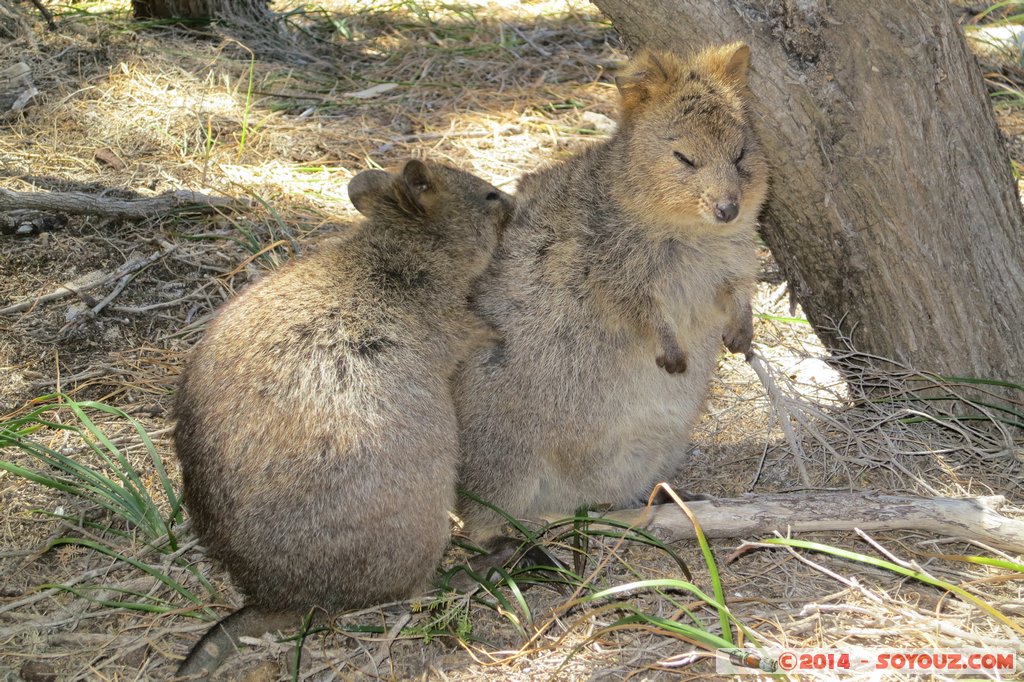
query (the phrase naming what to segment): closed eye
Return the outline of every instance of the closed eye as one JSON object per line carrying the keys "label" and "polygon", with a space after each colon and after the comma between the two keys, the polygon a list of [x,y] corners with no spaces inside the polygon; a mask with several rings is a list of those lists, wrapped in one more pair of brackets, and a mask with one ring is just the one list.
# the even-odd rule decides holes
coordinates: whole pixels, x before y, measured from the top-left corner
{"label": "closed eye", "polygon": [[674,151],[673,153],[676,159],[685,165],[691,168],[696,168],[696,164],[690,159],[678,151]]}
{"label": "closed eye", "polygon": [[744,159],[746,150],[742,148],[739,154],[734,161],[734,165],[737,165]]}

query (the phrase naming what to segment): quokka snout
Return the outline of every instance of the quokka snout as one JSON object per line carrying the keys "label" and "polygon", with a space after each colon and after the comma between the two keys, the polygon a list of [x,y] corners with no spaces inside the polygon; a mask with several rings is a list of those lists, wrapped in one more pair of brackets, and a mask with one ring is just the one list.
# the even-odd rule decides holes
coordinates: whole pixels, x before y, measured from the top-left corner
{"label": "quokka snout", "polygon": [[473,175],[435,163],[410,160],[399,173],[364,171],[349,185],[350,200],[366,218],[353,232],[282,268],[225,305],[191,355],[177,391],[175,445],[183,472],[186,506],[206,550],[226,567],[246,599],[246,606],[211,629],[182,665],[179,675],[207,674],[216,667],[239,635],[264,633],[316,608],[328,612],[406,598],[428,587],[449,539],[448,511],[454,507],[457,463],[457,429],[449,381],[461,357],[493,334],[466,306],[471,284],[487,267],[510,212],[510,197]]}

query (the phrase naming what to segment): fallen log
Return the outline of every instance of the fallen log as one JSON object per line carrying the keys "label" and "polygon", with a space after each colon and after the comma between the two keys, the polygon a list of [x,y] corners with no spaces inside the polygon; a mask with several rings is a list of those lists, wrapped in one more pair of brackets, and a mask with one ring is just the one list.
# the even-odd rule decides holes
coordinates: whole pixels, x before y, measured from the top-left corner
{"label": "fallen log", "polygon": [[[1006,517],[998,512],[1006,501],[1001,495],[969,498],[922,498],[875,493],[846,493],[822,492],[807,494],[751,494],[738,498],[686,502],[708,538],[748,538],[768,536],[775,530],[783,534],[829,531],[868,531],[917,530],[941,536],[972,540],[1015,553],[1024,553],[1024,520]],[[608,519],[653,531],[668,542],[695,538],[693,524],[676,504],[661,504],[649,508],[618,510],[602,514],[593,513],[595,523]],[[546,520],[553,521],[564,517],[548,516]]]}
{"label": "fallen log", "polygon": [[49,211],[64,213],[98,215],[110,217],[143,219],[186,210],[204,212],[219,210],[233,211],[248,209],[250,205],[249,201],[227,197],[217,197],[191,191],[181,190],[149,198],[119,199],[76,192],[17,192],[0,188],[0,211],[25,210]]}

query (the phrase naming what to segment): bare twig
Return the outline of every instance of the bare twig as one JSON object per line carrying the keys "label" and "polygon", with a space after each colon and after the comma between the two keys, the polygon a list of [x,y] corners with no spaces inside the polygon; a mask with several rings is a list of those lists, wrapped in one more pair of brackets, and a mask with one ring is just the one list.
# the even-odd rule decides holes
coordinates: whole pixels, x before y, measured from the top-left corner
{"label": "bare twig", "polygon": [[176,306],[194,298],[203,291],[211,286],[212,282],[207,282],[186,295],[170,301],[166,301],[142,306],[109,306],[112,311],[125,314],[145,314],[152,311]]}
{"label": "bare twig", "polygon": [[792,449],[801,479],[805,486],[811,486],[810,478],[804,462],[806,457],[792,427],[791,416],[786,406],[786,402],[766,368],[766,361],[759,355],[754,353],[748,362],[764,386],[768,394],[773,408],[777,414],[781,426],[786,438]]}
{"label": "bare twig", "polygon": [[368,676],[375,677],[381,677],[380,667],[390,656],[391,647],[404,627],[412,618],[412,614],[407,614],[402,615],[394,624],[379,642],[376,652],[372,654],[370,662],[362,669],[362,673]]}
{"label": "bare twig", "polygon": [[528,36],[515,25],[507,24],[505,25],[509,27],[521,38],[545,58],[549,58],[553,55],[550,51],[543,48],[538,45]]}
{"label": "bare twig", "polygon": [[0,606],[0,614],[13,611],[64,592],[69,588],[84,581],[109,573],[111,569],[110,565],[105,565],[98,568],[86,571],[68,580],[59,587],[50,588],[33,594],[22,599],[12,602]]}
{"label": "bare twig", "polygon": [[[785,546],[785,550],[795,559],[832,578],[851,589],[856,590],[866,599],[877,604],[882,604],[881,598],[861,585],[859,579],[855,576],[845,577],[830,569],[818,562],[813,561],[802,553],[796,552],[794,548]],[[774,533],[778,537],[785,537],[779,533]],[[770,547],[778,547],[775,545],[767,545]]]}
{"label": "bare twig", "polygon": [[884,547],[859,528],[854,528],[855,532],[866,542],[876,549],[880,553],[893,563],[907,569],[923,572],[923,569],[914,562],[909,562],[898,557]]}
{"label": "bare twig", "polygon": [[117,284],[109,294],[101,300],[91,309],[91,313],[95,315],[99,314],[106,306],[122,293],[125,288],[134,276],[134,273],[130,273],[123,276],[119,279]]}
{"label": "bare twig", "polygon": [[62,298],[72,294],[80,294],[84,292],[104,285],[114,280],[120,279],[149,265],[177,249],[175,245],[161,240],[159,244],[162,248],[155,253],[145,257],[139,257],[127,262],[111,273],[89,273],[83,277],[63,285],[46,294],[30,298],[0,309],[0,316],[23,311],[33,307],[38,304]]}
{"label": "bare twig", "polygon": [[107,377],[124,376],[129,374],[129,370],[105,365],[98,367],[90,367],[73,375],[60,377],[60,381],[58,382],[57,378],[50,378],[33,381],[28,384],[29,387],[35,389],[55,386],[59,383],[63,386],[70,384],[75,384],[86,380]]}

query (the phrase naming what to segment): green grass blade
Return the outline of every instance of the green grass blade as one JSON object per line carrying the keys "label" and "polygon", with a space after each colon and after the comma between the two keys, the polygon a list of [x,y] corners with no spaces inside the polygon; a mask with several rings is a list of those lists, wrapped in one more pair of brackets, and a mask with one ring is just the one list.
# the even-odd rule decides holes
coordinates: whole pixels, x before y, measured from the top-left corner
{"label": "green grass blade", "polygon": [[86,412],[84,408],[96,409],[121,418],[128,418],[127,414],[120,410],[94,402],[81,403],[68,399],[67,404],[92,437],[103,446],[102,451],[83,435],[83,440],[93,446],[98,455],[107,462],[121,481],[125,492],[124,498],[130,501],[139,519],[149,524],[153,507],[145,488],[137,472],[121,451],[93,421]]}
{"label": "green grass blade", "polygon": [[[173,551],[177,543],[169,528],[181,517],[181,503],[154,444],[140,423],[121,409],[98,402],[88,401],[79,402],[59,393],[39,398],[36,402],[46,402],[25,415],[0,424],[0,447],[14,447],[61,474],[57,476],[4,462],[2,468],[36,483],[77,496],[123,519],[142,531],[153,541],[165,539]],[[149,491],[138,472],[122,451],[95,422],[89,411],[104,414],[129,423],[146,451],[156,473],[170,512],[165,520],[161,512],[161,505]],[[99,466],[93,466],[33,440],[30,436],[46,428],[72,433],[84,444]],[[76,424],[61,423],[47,416],[62,410],[70,410]]]}
{"label": "green grass blade", "polygon": [[803,318],[779,316],[763,313],[755,313],[753,317],[764,320],[782,323],[800,324],[805,325],[810,325],[809,321]]}
{"label": "green grass blade", "polygon": [[[160,614],[180,611],[180,607],[148,595],[126,590],[101,586],[94,586],[86,589],[60,584],[44,584],[39,586],[39,590],[54,589],[70,593],[77,597],[93,603],[109,607]],[[164,604],[156,604],[144,602],[98,599],[89,594],[90,589],[104,589],[138,597],[154,599]]]}
{"label": "green grass blade", "polygon": [[484,500],[473,493],[459,487],[458,493],[477,503],[482,505],[493,511],[501,516],[521,535],[533,544],[539,544],[538,535],[530,530],[515,518],[510,515],[498,507]]}
{"label": "green grass blade", "polygon": [[874,557],[813,542],[784,538],[771,538],[762,540],[763,543],[786,546],[819,552],[883,569],[924,583],[940,589],[948,591],[973,604],[1018,633],[1024,635],[1024,626],[1011,620],[985,602],[958,586],[933,577],[926,573],[904,567],[894,563]]}
{"label": "green grass blade", "polygon": [[524,617],[526,623],[532,625],[533,620],[531,611],[515,579],[502,567],[494,567],[491,572],[497,573],[502,579],[502,582],[509,590]]}
{"label": "green grass blade", "polygon": [[132,566],[140,570],[163,583],[174,591],[193,603],[202,606],[203,602],[183,585],[156,569],[135,559],[126,556],[96,541],[80,538],[58,538],[48,545],[49,549],[61,545],[77,545],[89,548]]}
{"label": "green grass blade", "polygon": [[118,459],[134,485],[137,500],[155,535],[168,535],[173,548],[177,545],[170,531],[170,525],[179,514],[180,501],[167,474],[161,458],[148,434],[139,422],[122,410],[102,403],[88,402],[81,405],[98,410],[125,420],[132,426],[145,448],[148,456],[155,468],[166,498],[171,505],[171,513],[167,522],[160,516],[158,506],[134,468],[121,452],[117,450]]}
{"label": "green grass blade", "polygon": [[703,629],[659,616],[640,612],[632,604],[622,604],[623,609],[634,611],[631,615],[623,617],[602,630],[616,629],[626,626],[640,625],[651,626],[671,634],[680,635],[699,644],[708,651],[712,651],[722,648],[734,648],[733,644],[727,640]]}
{"label": "green grass blade", "polygon": [[[571,525],[575,529],[580,521],[585,521],[589,524],[612,527],[625,531],[622,535],[602,528],[589,528],[586,532],[598,537],[624,538],[630,541],[645,544],[665,552],[676,564],[687,579],[692,581],[692,575],[685,561],[670,547],[650,532],[621,521],[596,515],[578,515],[553,521],[544,526],[540,534],[544,534],[562,526]],[[556,541],[563,541],[575,531],[571,530],[556,537]]]}
{"label": "green grass blade", "polygon": [[960,383],[972,385],[980,385],[1014,389],[1020,391],[1024,392],[1024,385],[1001,380],[949,375],[942,375],[927,373],[922,373],[922,376],[937,382],[948,383]]}
{"label": "green grass blade", "polygon": [[[104,487],[91,484],[88,480],[70,481],[63,480],[37,472],[32,471],[7,461],[0,460],[0,468],[9,472],[46,487],[68,493],[89,501],[118,516],[124,517],[125,511],[122,506],[111,501],[108,490]],[[35,453],[26,450],[30,455]]]}
{"label": "green grass blade", "polygon": [[76,495],[80,495],[81,488],[72,484],[63,482],[57,479],[31,471],[13,463],[2,460],[0,460],[0,469],[16,475],[49,488]]}
{"label": "green grass blade", "polygon": [[690,510],[675,493],[671,486],[664,482],[657,485],[651,496],[652,501],[657,489],[662,489],[669,494],[679,508],[689,519],[694,529],[712,584],[712,589],[718,602],[723,605],[719,610],[719,618],[722,629],[723,637],[731,643],[732,639],[731,630],[729,626],[730,617],[724,606],[726,601],[720,575],[718,571],[714,556],[706,537],[697,519]]}

